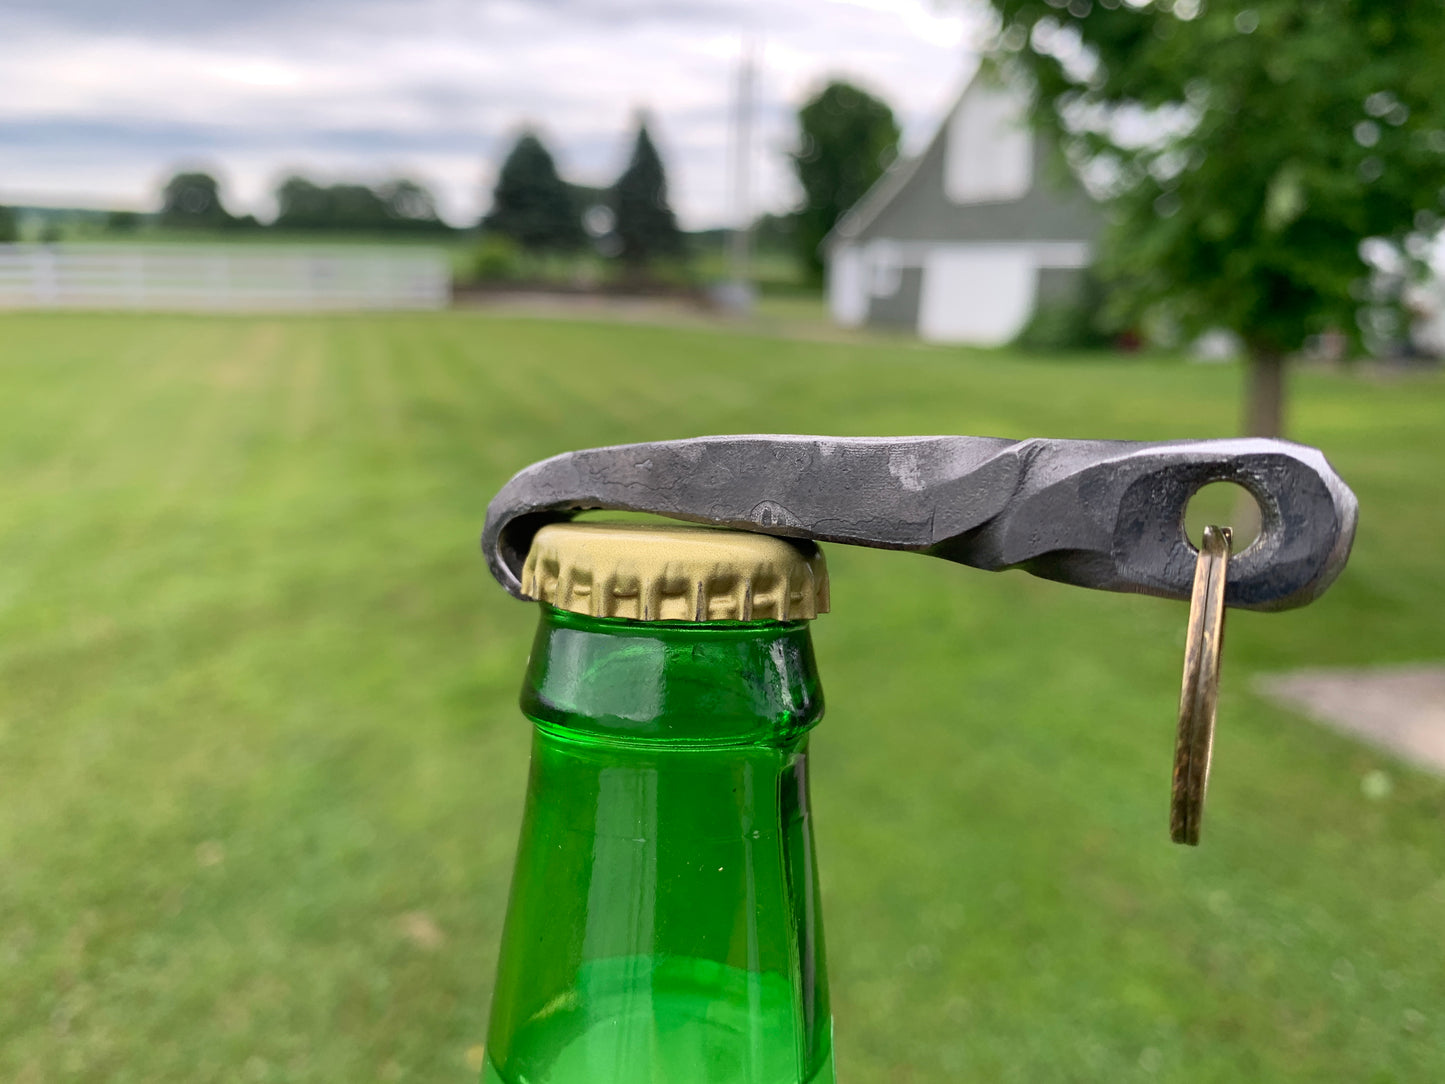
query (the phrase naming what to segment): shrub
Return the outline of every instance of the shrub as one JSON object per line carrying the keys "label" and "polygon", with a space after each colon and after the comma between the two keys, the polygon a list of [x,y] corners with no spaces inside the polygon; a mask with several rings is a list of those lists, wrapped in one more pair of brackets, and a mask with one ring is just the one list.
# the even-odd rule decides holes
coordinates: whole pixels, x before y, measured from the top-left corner
{"label": "shrub", "polygon": [[1113,334],[1105,319],[1104,291],[1095,275],[1086,272],[1081,278],[1078,288],[1065,296],[1041,301],[1026,325],[1016,338],[1014,345],[1029,352],[1046,353],[1099,349],[1110,346]]}
{"label": "shrub", "polygon": [[489,232],[483,236],[473,256],[472,265],[472,277],[478,281],[511,281],[522,277],[524,270],[524,257],[521,249],[515,241],[501,234]]}

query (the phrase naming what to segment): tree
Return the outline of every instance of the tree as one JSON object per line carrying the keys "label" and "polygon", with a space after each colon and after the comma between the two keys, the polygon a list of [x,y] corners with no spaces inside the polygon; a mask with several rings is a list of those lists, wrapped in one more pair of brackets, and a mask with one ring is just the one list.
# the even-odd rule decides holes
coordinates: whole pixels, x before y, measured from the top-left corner
{"label": "tree", "polygon": [[278,228],[309,229],[331,225],[332,210],[327,189],[300,175],[292,175],[285,178],[276,189],[277,214],[273,224]]}
{"label": "tree", "polygon": [[753,244],[758,252],[792,253],[797,247],[796,235],[797,223],[794,215],[763,213],[755,219],[750,229]]}
{"label": "tree", "polygon": [[231,218],[222,201],[218,182],[212,175],[202,172],[178,172],[172,176],[163,189],[162,199],[161,222],[168,226],[188,228],[214,228],[226,226]]}
{"label": "tree", "polygon": [[640,120],[629,163],[612,188],[611,203],[614,218],[613,231],[619,246],[618,254],[630,268],[638,272],[658,257],[679,256],[684,252],[683,237],[669,203],[665,168],[644,120]]}
{"label": "tree", "polygon": [[12,208],[0,204],[0,243],[12,243],[18,240],[19,234],[17,216]]}
{"label": "tree", "polygon": [[799,109],[800,146],[791,156],[804,197],[801,209],[797,213],[794,235],[803,264],[815,277],[822,275],[821,243],[838,219],[865,194],[897,156],[900,132],[890,106],[850,83],[833,81]]}
{"label": "tree", "polygon": [[393,222],[423,228],[435,228],[443,225],[438,212],[435,197],[425,186],[408,178],[399,178],[382,184],[376,191],[388,215]]}
{"label": "tree", "polygon": [[327,218],[321,225],[336,229],[356,229],[360,230],[382,228],[389,224],[389,217],[385,203],[369,186],[353,183],[338,183],[323,189]]}
{"label": "tree", "polygon": [[106,231],[112,233],[135,233],[141,225],[141,217],[137,212],[126,210],[112,210],[106,214],[105,225]]}
{"label": "tree", "polygon": [[583,245],[585,238],[578,209],[566,185],[559,176],[553,158],[536,134],[529,131],[520,136],[502,165],[492,195],[492,207],[481,223],[483,229],[510,238],[523,248],[534,251],[574,251]]}
{"label": "tree", "polygon": [[306,231],[325,230],[377,231],[386,230],[444,230],[449,228],[438,216],[434,197],[422,184],[407,178],[390,180],[373,188],[359,183],[318,184],[302,176],[294,175],[286,177],[276,190],[278,213],[274,224],[280,228]]}
{"label": "tree", "polygon": [[1253,0],[1248,7],[1188,0],[1112,3],[1076,0],[1064,10],[1042,0],[990,0],[1001,25],[990,60],[1034,93],[1034,121],[1057,138],[1074,167],[1102,181],[1112,220],[1101,261],[1116,304],[1129,315],[1165,311],[1186,333],[1224,327],[1238,334],[1250,359],[1245,428],[1254,435],[1277,435],[1283,430],[1284,360],[1316,332],[1360,334],[1358,319],[1373,276],[1361,253],[1367,239],[1391,243],[1414,260],[1424,254],[1424,238],[1439,229],[1445,152],[1445,38],[1439,34],[1440,6],[1432,0],[1404,0],[1385,6],[1362,0]]}

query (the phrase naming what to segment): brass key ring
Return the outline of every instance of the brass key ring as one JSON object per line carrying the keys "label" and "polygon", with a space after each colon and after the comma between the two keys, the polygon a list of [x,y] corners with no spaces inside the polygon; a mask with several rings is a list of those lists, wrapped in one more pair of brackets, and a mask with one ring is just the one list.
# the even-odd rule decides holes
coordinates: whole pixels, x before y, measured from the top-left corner
{"label": "brass key ring", "polygon": [[1193,581],[1172,783],[1170,827],[1171,841],[1197,847],[1210,768],[1225,617],[1224,595],[1232,536],[1228,527],[1206,526],[1199,552]]}

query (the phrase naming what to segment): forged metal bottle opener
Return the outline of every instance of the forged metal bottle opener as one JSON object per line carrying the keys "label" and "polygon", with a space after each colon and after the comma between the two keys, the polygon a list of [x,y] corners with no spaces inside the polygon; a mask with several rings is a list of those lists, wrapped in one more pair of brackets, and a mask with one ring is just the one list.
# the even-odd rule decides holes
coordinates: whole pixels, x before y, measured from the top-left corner
{"label": "forged metal bottle opener", "polygon": [[881,438],[751,435],[705,437],[567,452],[520,470],[489,504],[482,545],[493,575],[514,597],[525,598],[519,576],[532,538],[541,526],[589,509],[636,511],[780,536],[919,552],[990,571],[1018,568],[1049,579],[1091,588],[1189,599],[1198,555],[1184,533],[1184,509],[1193,493],[1209,482],[1230,481],[1246,489],[1260,506],[1260,537],[1230,562],[1225,605],[1257,610],[1283,610],[1307,604],[1324,591],[1345,566],[1358,517],[1356,498],[1316,449],[1277,440],[1235,439],[1157,443],[945,436]]}
{"label": "forged metal bottle opener", "polygon": [[[1332,583],[1348,559],[1357,520],[1356,499],[1318,450],[1278,440],[1246,439],[1152,443],[967,437],[836,438],[792,436],[721,436],[573,451],[537,463],[516,474],[491,501],[481,542],[493,575],[512,595],[525,599],[520,574],[533,537],[542,526],[588,509],[627,510],[780,536],[919,552],[987,570],[1022,569],[1042,577],[1086,587],[1192,600],[1171,799],[1171,839],[1197,845],[1209,770],[1225,606],[1280,611],[1309,603]],[[1261,534],[1243,553],[1230,557],[1228,529],[1207,527],[1202,553],[1185,536],[1184,508],[1198,488],[1215,481],[1236,482],[1251,494],[1261,510]]]}

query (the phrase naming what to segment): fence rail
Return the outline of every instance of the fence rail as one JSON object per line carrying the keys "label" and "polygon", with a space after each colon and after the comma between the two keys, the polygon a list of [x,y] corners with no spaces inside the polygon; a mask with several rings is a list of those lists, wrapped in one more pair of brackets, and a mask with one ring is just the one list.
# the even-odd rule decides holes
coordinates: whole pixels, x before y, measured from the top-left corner
{"label": "fence rail", "polygon": [[120,308],[154,310],[299,310],[438,309],[449,304],[451,289],[450,265],[445,252],[421,248],[236,246],[0,245],[0,308]]}

